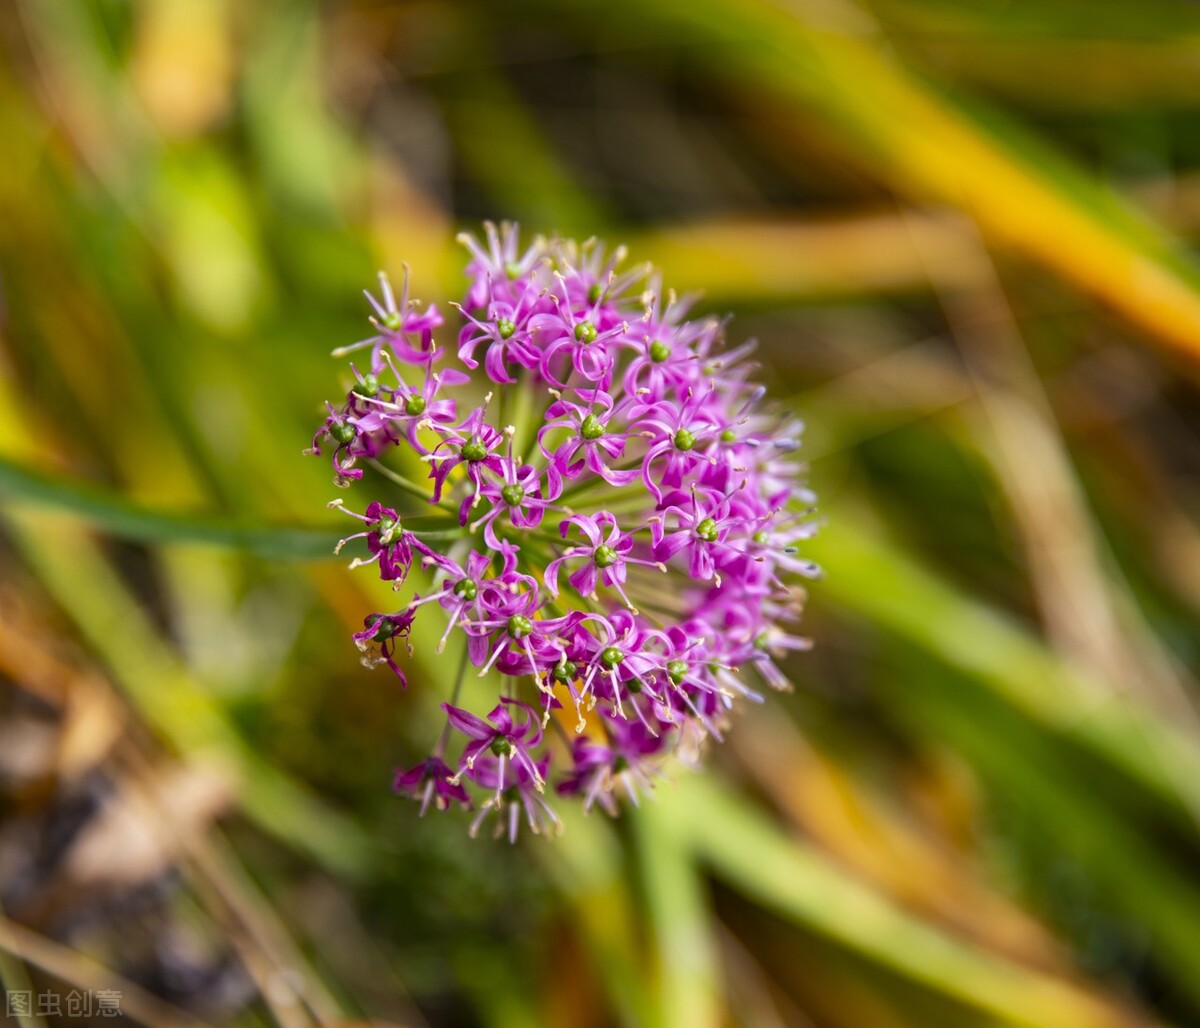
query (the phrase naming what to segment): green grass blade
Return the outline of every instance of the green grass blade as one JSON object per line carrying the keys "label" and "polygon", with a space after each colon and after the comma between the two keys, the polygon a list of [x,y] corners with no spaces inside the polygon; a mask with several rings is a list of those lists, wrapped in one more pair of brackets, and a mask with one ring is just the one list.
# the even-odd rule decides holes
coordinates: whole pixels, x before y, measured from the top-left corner
{"label": "green grass blade", "polygon": [[115,493],[91,486],[67,482],[43,473],[24,468],[8,460],[0,459],[0,497],[11,503],[49,508],[76,516],[119,538],[138,542],[203,544],[233,549],[269,559],[300,559],[329,558],[341,534],[335,530],[248,526],[203,516],[151,510],[125,499]]}
{"label": "green grass blade", "polygon": [[900,635],[995,694],[1029,718],[1078,743],[1154,795],[1162,804],[1178,813],[1200,813],[1200,750],[1188,734],[1124,697],[1114,684],[1097,682],[1066,663],[1015,622],[964,595],[894,547],[854,525],[851,511],[842,511],[812,545],[813,554],[828,573],[821,585],[822,595]]}
{"label": "green grass blade", "polygon": [[792,840],[713,777],[687,776],[681,780],[677,794],[662,796],[663,811],[676,821],[676,828],[721,878],[747,897],[782,916],[811,929],[928,988],[1008,1024],[1032,1026],[1070,1025],[1074,1028],[1115,1027],[1122,1023],[1106,1006],[1073,984],[1004,960],[957,941],[908,914],[845,873],[818,852]]}
{"label": "green grass blade", "polygon": [[[275,527],[245,524],[199,515],[153,510],[123,498],[119,494],[92,486],[69,482],[22,467],[0,457],[0,494],[10,505],[44,507],[79,518],[113,536],[134,542],[216,546],[271,560],[333,559],[336,543],[347,533],[334,528]],[[434,531],[454,524],[445,518],[421,516],[404,518],[404,527],[416,531]]]}
{"label": "green grass blade", "polygon": [[655,942],[659,1013],[655,1023],[671,1028],[712,1028],[722,1023],[715,941],[712,932],[712,919],[702,877],[676,822],[663,809],[663,804],[646,804],[633,813],[649,927]]}

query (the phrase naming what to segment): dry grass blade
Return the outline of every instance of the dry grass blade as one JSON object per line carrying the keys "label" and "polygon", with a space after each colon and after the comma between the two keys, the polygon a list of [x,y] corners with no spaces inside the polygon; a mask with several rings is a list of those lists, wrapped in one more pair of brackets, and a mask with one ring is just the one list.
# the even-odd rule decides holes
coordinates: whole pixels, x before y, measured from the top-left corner
{"label": "dry grass blade", "polygon": [[204,1024],[87,957],[0,916],[0,949],[62,981],[84,991],[115,991],[120,994],[121,1012],[129,1020],[151,1028],[204,1028]]}
{"label": "dry grass blade", "polygon": [[1069,968],[1062,945],[1033,917],[986,883],[977,864],[951,846],[948,840],[923,832],[909,810],[906,818],[860,788],[830,758],[810,747],[789,723],[753,713],[747,716],[746,731],[732,735],[731,743],[739,759],[770,798],[793,823],[853,871],[910,910],[983,947],[1031,967],[1065,973]]}
{"label": "dry grass blade", "polygon": [[978,268],[970,259],[972,243],[964,234],[965,218],[948,211],[932,211],[905,216],[885,211],[833,218],[774,217],[768,221],[733,220],[692,222],[646,230],[628,239],[632,252],[645,255],[663,268],[666,279],[685,289],[692,283],[703,284],[706,297],[720,301],[728,298],[774,300],[882,293],[919,289],[925,285],[927,260],[933,262],[945,278],[959,287],[975,285]]}
{"label": "dry grass blade", "polygon": [[[1102,543],[1048,400],[1026,350],[1018,326],[983,242],[977,236],[971,264],[977,269],[977,288],[964,293],[945,280],[933,259],[925,265],[972,376],[986,421],[990,443],[983,447],[1009,500],[1026,551],[1028,568],[1051,639],[1063,653],[1078,660],[1097,677],[1124,683],[1200,740],[1200,718],[1169,657],[1126,592],[1101,565]],[[919,237],[913,243],[923,253]]]}
{"label": "dry grass blade", "polygon": [[804,6],[763,0],[734,3],[730,0],[671,0],[646,8],[623,2],[616,8],[640,23],[696,41],[721,53],[710,68],[741,83],[747,78],[772,96],[793,122],[814,110],[836,129],[840,141],[853,147],[868,173],[916,199],[945,201],[976,217],[990,240],[1024,252],[1119,311],[1166,348],[1192,362],[1200,361],[1200,275],[1164,232],[1040,143],[994,113],[984,116],[957,103],[906,66],[891,49],[870,17],[850,2]]}
{"label": "dry grass blade", "polygon": [[[104,657],[147,721],[184,752],[213,749],[225,755],[238,777],[240,802],[250,816],[288,841],[306,848],[312,855],[344,875],[360,874],[365,866],[370,842],[343,816],[323,805],[276,769],[266,766],[241,741],[219,705],[192,680],[177,656],[159,636],[104,556],[86,538],[77,538],[69,563],[47,534],[48,517],[31,520],[10,510],[3,518],[20,543],[28,560],[76,621],[86,638]],[[308,823],[305,828],[287,824],[293,817]]]}
{"label": "dry grass blade", "polygon": [[171,796],[172,819],[165,822],[155,801],[135,782],[125,782],[105,804],[98,815],[88,821],[71,843],[51,878],[40,888],[38,899],[21,915],[34,923],[52,922],[85,901],[94,902],[109,894],[117,895],[164,876],[176,863],[184,849],[184,839],[202,834],[214,816],[229,805],[231,797],[229,777],[214,769],[197,766],[171,768],[158,787]]}

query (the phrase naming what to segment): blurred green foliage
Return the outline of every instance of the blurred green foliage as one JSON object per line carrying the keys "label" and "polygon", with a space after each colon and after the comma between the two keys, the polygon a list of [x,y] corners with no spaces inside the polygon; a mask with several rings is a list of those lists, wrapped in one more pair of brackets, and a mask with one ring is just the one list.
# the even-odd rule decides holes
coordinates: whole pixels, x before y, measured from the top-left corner
{"label": "blurred green foliage", "polygon": [[[1187,3],[1124,4],[674,0],[654,4],[172,0],[19,0],[0,11],[0,588],[37,630],[0,635],[0,667],[10,687],[28,690],[48,652],[112,680],[122,727],[108,736],[85,718],[89,760],[55,765],[37,802],[52,804],[97,770],[175,782],[164,768],[219,769],[232,793],[218,824],[163,794],[181,822],[182,881],[165,906],[195,937],[231,945],[247,990],[207,1000],[146,973],[113,910],[109,941],[28,916],[0,925],[1,977],[83,975],[76,948],[175,1005],[168,1016],[231,1024],[347,1022],[513,1025],[1105,1026],[1200,1022],[1200,722],[1197,718],[1200,277],[1187,243],[1200,227],[1200,13]],[[485,217],[625,243],[712,310],[734,309],[733,338],[756,336],[777,396],[808,420],[812,478],[827,525],[813,550],[827,577],[812,587],[807,629],[818,645],[788,665],[797,690],[742,718],[701,774],[678,766],[650,804],[611,822],[572,814],[559,841],[469,842],[460,817],[420,818],[388,793],[391,769],[425,752],[453,664],[419,639],[410,690],[358,668],[347,635],[387,594],[330,558],[329,466],[301,456],[342,373],[327,352],[362,335],[361,287],[406,261],[423,300],[458,294],[454,233]],[[32,816],[27,797],[3,808],[10,826]]]}

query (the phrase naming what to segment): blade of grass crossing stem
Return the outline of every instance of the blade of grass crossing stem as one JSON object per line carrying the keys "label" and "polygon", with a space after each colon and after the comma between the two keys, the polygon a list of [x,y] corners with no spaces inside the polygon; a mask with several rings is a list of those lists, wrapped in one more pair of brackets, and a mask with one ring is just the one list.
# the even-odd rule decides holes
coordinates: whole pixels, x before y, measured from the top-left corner
{"label": "blade of grass crossing stem", "polygon": [[46,507],[76,516],[118,538],[151,543],[205,544],[244,552],[268,559],[299,559],[330,558],[340,537],[336,530],[282,528],[241,525],[209,517],[152,510],[130,501],[111,491],[67,482],[23,467],[0,457],[0,497],[19,504]]}

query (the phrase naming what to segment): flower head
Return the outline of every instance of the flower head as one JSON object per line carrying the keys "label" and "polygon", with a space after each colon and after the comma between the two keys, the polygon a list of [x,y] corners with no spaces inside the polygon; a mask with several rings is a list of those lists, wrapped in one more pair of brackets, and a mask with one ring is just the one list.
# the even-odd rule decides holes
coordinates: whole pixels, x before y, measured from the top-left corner
{"label": "flower head", "polygon": [[[386,663],[404,681],[397,650],[418,615],[439,618],[439,652],[454,638],[462,639],[463,667],[502,678],[504,694],[485,718],[458,705],[462,673],[444,710],[444,729],[429,758],[397,776],[394,787],[427,807],[478,806],[471,834],[494,814],[497,833],[514,839],[522,823],[537,833],[558,828],[549,796],[577,796],[610,812],[648,790],[670,754],[694,753],[700,740],[720,736],[736,699],[758,699],[755,680],[780,689],[789,686],[781,660],[809,644],[792,630],[804,596],[797,581],[816,572],[801,550],[815,526],[797,455],[800,425],[767,406],[747,345],[723,349],[724,322],[689,316],[692,299],[676,299],[647,268],[623,269],[624,251],[541,237],[524,246],[514,225],[488,226],[483,240],[461,237],[470,255],[456,346],[438,346],[439,313],[397,297],[381,275],[381,300],[369,295],[375,335],[338,353],[369,350],[369,371],[357,370],[342,404],[330,406],[312,449],[332,454],[336,483],[376,489],[358,519],[356,565],[370,565],[397,588],[417,587],[394,614],[373,613],[354,639],[368,664]],[[410,515],[413,495],[426,500],[420,520]],[[551,761],[565,765],[551,782]]]}

